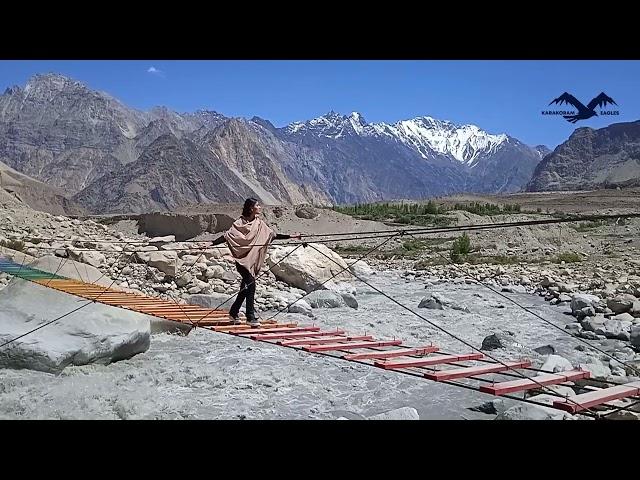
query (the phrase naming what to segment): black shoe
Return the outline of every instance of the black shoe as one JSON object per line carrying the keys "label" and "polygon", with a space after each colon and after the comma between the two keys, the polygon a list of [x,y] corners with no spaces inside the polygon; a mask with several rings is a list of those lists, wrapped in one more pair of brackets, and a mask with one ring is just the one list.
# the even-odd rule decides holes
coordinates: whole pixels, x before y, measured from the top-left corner
{"label": "black shoe", "polygon": [[240,319],[239,318],[234,316],[231,314],[229,314],[229,317],[228,317],[232,324],[236,325],[241,323]]}
{"label": "black shoe", "polygon": [[254,327],[260,327],[260,323],[257,319],[253,318],[255,319],[247,319],[247,322],[249,326]]}

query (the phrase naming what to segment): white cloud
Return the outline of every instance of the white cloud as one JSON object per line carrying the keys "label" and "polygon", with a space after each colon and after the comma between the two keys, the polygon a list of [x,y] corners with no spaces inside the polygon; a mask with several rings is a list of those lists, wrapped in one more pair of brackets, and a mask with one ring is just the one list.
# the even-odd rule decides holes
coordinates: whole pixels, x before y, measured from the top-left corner
{"label": "white cloud", "polygon": [[155,75],[164,76],[164,74],[161,70],[154,67],[155,66],[151,66],[147,69],[147,73],[153,74]]}

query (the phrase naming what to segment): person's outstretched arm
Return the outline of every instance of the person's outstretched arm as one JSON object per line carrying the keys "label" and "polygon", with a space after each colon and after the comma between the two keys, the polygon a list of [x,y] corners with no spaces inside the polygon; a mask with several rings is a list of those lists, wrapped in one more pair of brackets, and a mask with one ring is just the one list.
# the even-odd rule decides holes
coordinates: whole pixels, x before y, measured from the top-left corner
{"label": "person's outstretched arm", "polygon": [[219,236],[219,237],[212,241],[211,246],[215,246],[220,244],[225,243],[226,239],[224,234],[223,234]]}
{"label": "person's outstretched arm", "polygon": [[302,236],[300,233],[296,233],[291,235],[286,234],[282,234],[278,233],[275,238],[276,240],[291,239],[301,239],[301,235]]}

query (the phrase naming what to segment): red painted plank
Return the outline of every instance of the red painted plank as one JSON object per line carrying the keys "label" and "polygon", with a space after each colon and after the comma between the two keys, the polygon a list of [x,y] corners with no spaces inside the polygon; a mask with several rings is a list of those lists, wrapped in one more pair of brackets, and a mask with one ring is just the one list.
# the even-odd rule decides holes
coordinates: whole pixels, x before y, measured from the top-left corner
{"label": "red painted plank", "polygon": [[460,361],[477,360],[482,358],[485,356],[480,353],[473,353],[469,354],[463,354],[441,355],[425,358],[407,359],[396,361],[390,361],[374,362],[374,366],[385,369],[394,369],[435,365],[449,363]]}
{"label": "red painted plank", "polygon": [[557,400],[553,402],[553,407],[566,411],[570,413],[574,413],[614,400],[640,395],[640,382],[634,382],[623,385],[620,385],[582,394],[570,396],[565,400]]}
{"label": "red painted plank", "polygon": [[251,335],[250,338],[254,340],[267,340],[282,339],[307,338],[311,338],[323,336],[334,336],[344,334],[344,330],[336,330],[332,331],[326,331],[290,333],[263,334],[259,334]]}
{"label": "red painted plank", "polygon": [[271,328],[251,328],[236,332],[229,332],[238,335],[243,335],[261,333],[278,333],[291,332],[312,331],[316,331],[320,330],[320,327],[287,327],[283,328],[279,327],[275,327]]}
{"label": "red painted plank", "polygon": [[342,341],[372,341],[374,338],[370,335],[364,335],[362,336],[357,336],[353,337],[341,336],[330,337],[318,339],[307,339],[285,340],[281,340],[275,343],[284,346],[295,346],[310,345],[321,344],[334,343]]}
{"label": "red painted plank", "polygon": [[534,389],[542,385],[552,385],[590,377],[590,372],[578,370],[561,372],[553,374],[545,374],[534,377],[531,380],[527,379],[522,379],[497,383],[490,385],[484,385],[480,387],[480,391],[498,396],[510,393]]}
{"label": "red painted plank", "polygon": [[391,358],[395,357],[413,355],[424,355],[438,351],[440,347],[432,346],[424,346],[426,347],[421,347],[402,349],[380,352],[373,352],[350,354],[344,355],[342,358],[346,360],[379,359]]}
{"label": "red painted plank", "polygon": [[[241,331],[245,332],[253,328],[247,324],[233,324],[229,323],[229,325],[217,327],[214,327],[214,331],[225,333],[233,333]],[[276,327],[290,329],[294,327],[298,327],[296,323],[284,323],[282,324],[277,324],[270,328],[274,328]],[[253,330],[262,332],[264,329],[253,329]]]}
{"label": "red painted plank", "polygon": [[402,344],[402,340],[391,340],[389,341],[358,342],[356,342],[349,344],[337,344],[321,345],[313,346],[315,345],[301,347],[306,351],[311,352],[316,352],[338,350],[347,350],[359,348],[363,348],[378,347],[400,345]]}
{"label": "red painted plank", "polygon": [[523,361],[515,362],[505,362],[505,365],[501,364],[494,364],[481,366],[447,370],[431,373],[425,373],[425,378],[436,381],[449,380],[459,378],[464,378],[472,376],[499,372],[515,368],[525,368],[531,366],[531,362],[527,360]]}

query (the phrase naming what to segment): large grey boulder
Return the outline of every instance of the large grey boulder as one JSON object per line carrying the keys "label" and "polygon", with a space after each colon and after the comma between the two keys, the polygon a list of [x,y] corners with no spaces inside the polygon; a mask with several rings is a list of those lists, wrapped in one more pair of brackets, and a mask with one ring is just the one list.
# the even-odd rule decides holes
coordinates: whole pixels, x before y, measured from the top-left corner
{"label": "large grey boulder", "polygon": [[607,299],[607,307],[617,314],[626,312],[632,309],[634,302],[637,301],[636,296],[629,294],[622,294],[612,298]]}
{"label": "large grey boulder", "polygon": [[274,247],[267,259],[267,264],[277,279],[297,288],[310,292],[320,288],[326,288],[324,283],[353,280],[348,270],[348,266],[344,259],[323,244],[310,244],[319,250],[309,247],[300,247],[294,250],[295,247]]}
{"label": "large grey boulder", "polygon": [[544,364],[540,368],[542,371],[554,373],[572,370],[573,366],[570,361],[561,356],[552,354],[547,357],[547,358]]}
{"label": "large grey boulder", "polygon": [[342,307],[346,305],[345,301],[341,294],[330,290],[319,290],[309,293],[305,298],[311,307],[316,308],[331,308]]}
{"label": "large grey boulder", "polygon": [[151,252],[136,252],[136,256],[138,260],[148,265],[156,268],[171,277],[175,277],[179,269],[182,265],[182,260],[180,259],[175,251],[153,251]]}
{"label": "large grey boulder", "polygon": [[299,313],[308,316],[313,316],[312,308],[310,304],[306,301],[304,299],[300,299],[288,307],[288,312],[293,313]]}
{"label": "large grey boulder", "polygon": [[572,311],[574,314],[584,308],[589,307],[594,307],[599,304],[600,298],[594,295],[586,294],[574,294],[572,297],[570,306]]}
{"label": "large grey boulder", "polygon": [[[61,372],[67,365],[82,365],[92,363],[106,364],[115,361],[129,358],[148,349],[150,344],[151,324],[153,318],[146,315],[97,303],[92,303],[0,349],[0,367],[37,370],[54,373]],[[37,284],[14,278],[7,287],[0,291],[0,344],[10,340],[69,312],[85,304],[85,300]]]}
{"label": "large grey boulder", "polygon": [[354,275],[365,278],[366,277],[375,274],[375,270],[368,265],[364,260],[359,260],[357,261],[353,260],[348,261],[349,265],[349,269]]}
{"label": "large grey boulder", "polygon": [[[568,413],[549,407],[533,404],[523,403],[514,406],[499,414],[495,420],[569,420],[574,418]],[[558,397],[544,394],[530,397],[529,400],[537,401],[541,403],[552,404],[553,400],[557,400]]]}
{"label": "large grey boulder", "polygon": [[188,304],[198,305],[207,308],[213,309],[220,308],[218,309],[228,310],[236,299],[236,295],[223,294],[219,293],[212,293],[208,294],[198,294],[190,295],[187,299]]}

